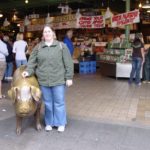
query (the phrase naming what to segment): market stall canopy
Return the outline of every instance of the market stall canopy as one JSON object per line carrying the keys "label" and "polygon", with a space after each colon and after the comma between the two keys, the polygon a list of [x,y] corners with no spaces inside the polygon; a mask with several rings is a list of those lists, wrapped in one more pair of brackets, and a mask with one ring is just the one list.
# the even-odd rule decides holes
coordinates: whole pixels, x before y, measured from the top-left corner
{"label": "market stall canopy", "polygon": [[[6,17],[10,22],[13,18],[11,17],[17,17],[21,19],[25,18],[25,16],[35,13],[36,14],[40,14],[40,16],[41,18],[43,14],[45,18],[47,15],[47,13],[49,13],[53,15],[61,15],[61,11],[58,6],[61,4],[64,5],[68,4],[72,11],[77,11],[78,8],[82,9],[86,9],[87,11],[92,12],[92,9],[96,9],[100,10],[101,9],[105,9],[108,7],[109,7],[111,11],[115,11],[119,13],[125,12],[125,1],[121,0],[77,0],[79,1],[75,0],[1,0],[0,5],[0,14],[4,15],[2,16],[4,17],[0,18],[0,26],[4,21]],[[131,3],[131,10],[138,7],[139,0],[132,0]],[[24,3],[27,1],[28,1],[28,3]]]}

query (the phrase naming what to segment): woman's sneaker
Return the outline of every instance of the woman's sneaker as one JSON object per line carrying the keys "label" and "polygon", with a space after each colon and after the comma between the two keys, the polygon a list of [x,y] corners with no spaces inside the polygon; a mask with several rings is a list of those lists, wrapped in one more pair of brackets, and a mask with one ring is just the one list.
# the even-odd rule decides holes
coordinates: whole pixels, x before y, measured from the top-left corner
{"label": "woman's sneaker", "polygon": [[141,86],[141,82],[135,84],[138,86]]}
{"label": "woman's sneaker", "polygon": [[47,131],[51,131],[52,130],[52,126],[48,125],[46,125],[45,130]]}
{"label": "woman's sneaker", "polygon": [[64,132],[65,130],[65,126],[59,126],[57,130],[59,132]]}

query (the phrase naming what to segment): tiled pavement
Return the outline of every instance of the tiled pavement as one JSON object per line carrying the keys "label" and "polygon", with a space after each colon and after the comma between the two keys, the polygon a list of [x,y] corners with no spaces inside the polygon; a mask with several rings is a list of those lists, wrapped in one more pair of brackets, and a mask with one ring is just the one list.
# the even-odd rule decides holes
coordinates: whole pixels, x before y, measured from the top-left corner
{"label": "tiled pavement", "polygon": [[[67,105],[68,117],[68,124],[66,130],[63,134],[58,134],[55,128],[52,132],[48,133],[43,130],[39,133],[35,131],[33,122],[33,118],[28,118],[23,121],[23,132],[21,136],[16,136],[15,131],[15,118],[13,109],[11,101],[8,98],[0,100],[0,149],[7,150],[13,149],[14,150],[39,150],[43,149],[64,150],[129,150],[150,150],[150,141],[149,143],[150,135],[150,91],[149,93],[150,85],[146,84],[136,87],[138,86],[133,85],[129,86],[126,79],[116,79],[107,77],[103,77],[99,74],[83,75],[76,74],[74,80],[74,85],[67,89],[66,101]],[[3,83],[3,91],[6,93],[10,85],[9,83]]]}
{"label": "tiled pavement", "polygon": [[80,118],[99,120],[104,120],[116,122],[131,123],[137,123],[145,125],[150,125],[150,84],[143,84],[140,86],[132,85],[128,85],[128,80],[126,79],[118,79],[107,77],[103,77],[99,74],[92,74],[90,75],[75,75],[74,84],[71,88],[68,89],[67,100],[67,107],[69,115],[76,117],[82,117]]}

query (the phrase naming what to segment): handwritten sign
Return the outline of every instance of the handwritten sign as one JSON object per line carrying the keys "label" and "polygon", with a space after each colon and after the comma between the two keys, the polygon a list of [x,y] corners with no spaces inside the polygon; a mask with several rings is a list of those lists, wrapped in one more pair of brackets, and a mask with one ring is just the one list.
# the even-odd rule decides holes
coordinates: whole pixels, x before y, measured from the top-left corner
{"label": "handwritten sign", "polygon": [[68,21],[64,22],[52,22],[51,25],[54,29],[62,29],[75,28],[76,24],[76,21]]}
{"label": "handwritten sign", "polygon": [[104,16],[80,16],[77,20],[77,28],[104,28],[105,26],[105,21],[103,17]]}
{"label": "handwritten sign", "polygon": [[133,11],[132,11],[116,15],[112,17],[112,27],[118,27],[119,26],[131,24],[140,22],[139,14],[139,10],[135,10]]}

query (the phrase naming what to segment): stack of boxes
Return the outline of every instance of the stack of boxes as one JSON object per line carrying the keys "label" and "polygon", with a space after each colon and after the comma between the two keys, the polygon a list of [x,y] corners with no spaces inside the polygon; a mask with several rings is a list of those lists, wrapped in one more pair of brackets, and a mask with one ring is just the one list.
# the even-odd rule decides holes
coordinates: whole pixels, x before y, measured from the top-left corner
{"label": "stack of boxes", "polygon": [[79,65],[79,73],[81,74],[85,74],[96,73],[96,61],[82,61],[84,62],[80,62]]}

